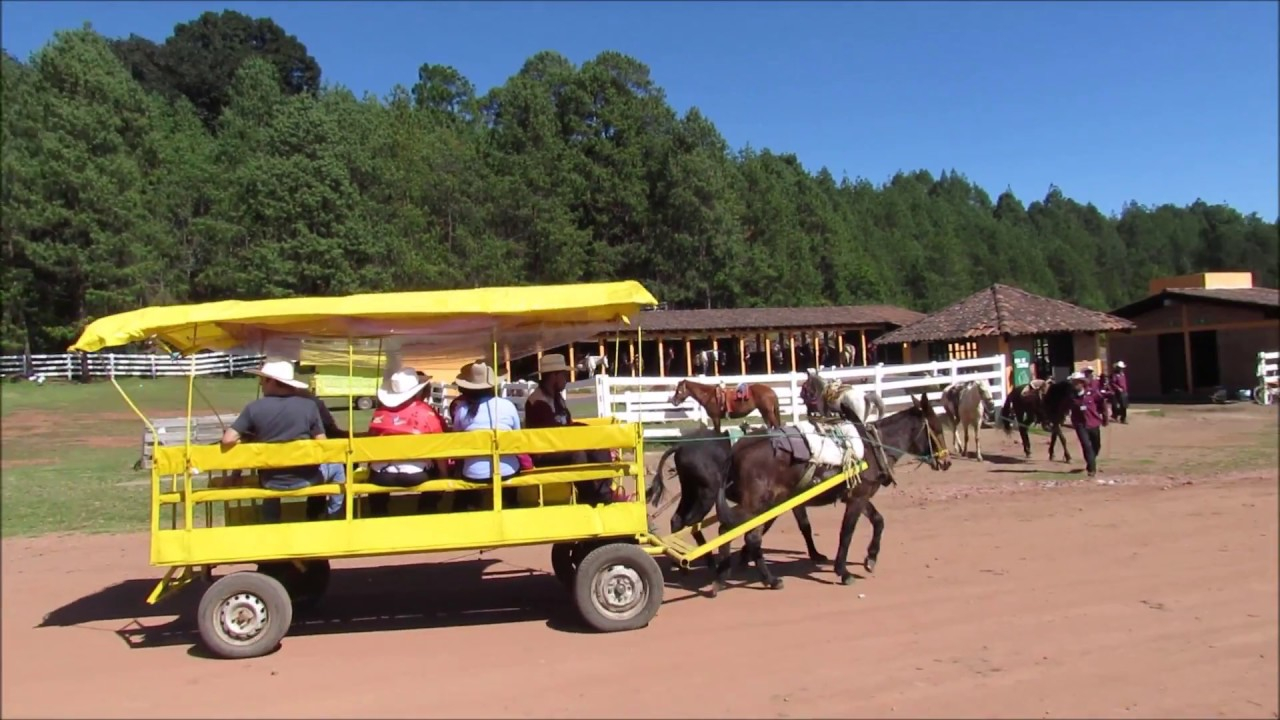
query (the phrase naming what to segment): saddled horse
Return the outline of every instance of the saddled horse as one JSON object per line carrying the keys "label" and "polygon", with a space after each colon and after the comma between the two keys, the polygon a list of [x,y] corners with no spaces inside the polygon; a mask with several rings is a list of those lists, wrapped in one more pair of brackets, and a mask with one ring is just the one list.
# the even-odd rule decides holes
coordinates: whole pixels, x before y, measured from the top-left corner
{"label": "saddled horse", "polygon": [[[995,419],[995,403],[989,387],[985,380],[955,381],[943,390],[942,401],[944,412],[950,421],[953,439],[953,450],[962,457],[966,457],[970,430],[972,427],[974,437],[976,458],[979,462],[983,461],[980,442],[980,431],[983,418]],[[960,430],[963,426],[964,442],[962,447],[960,441]]]}
{"label": "saddled horse", "polygon": [[1009,394],[1003,406],[998,423],[1006,435],[1010,435],[1016,424],[1021,439],[1025,456],[1031,458],[1031,448],[1028,428],[1036,423],[1050,433],[1049,460],[1053,460],[1057,443],[1061,442],[1065,462],[1069,463],[1071,458],[1065,437],[1061,431],[1061,427],[1069,410],[1072,388],[1069,381],[1052,382],[1038,378],[1027,384],[1016,386]]}
{"label": "saddled horse", "polygon": [[816,369],[808,369],[806,379],[800,388],[801,398],[809,415],[817,417],[840,415],[851,421],[855,418],[864,422],[871,422],[885,417],[885,405],[883,399],[875,389],[853,384],[844,384],[834,380],[827,380],[821,377]]}
{"label": "saddled horse", "polygon": [[715,432],[720,432],[722,418],[739,419],[745,417],[758,409],[767,427],[780,428],[778,399],[775,391],[768,385],[761,383],[742,383],[734,391],[729,391],[722,385],[712,385],[680,380],[669,402],[677,407],[691,397],[703,407],[712,421]]}
{"label": "saddled horse", "polygon": [[[942,424],[924,393],[919,399],[912,396],[912,406],[875,423],[882,445],[875,447],[862,423],[848,423],[852,447],[844,446],[868,464],[858,477],[818,496],[806,505],[819,506],[841,501],[845,503],[834,570],[842,585],[851,584],[855,577],[847,569],[848,552],[857,521],[880,486],[892,483],[892,467],[907,453],[923,458],[935,471],[949,469],[948,452],[942,440]],[[806,460],[798,460],[794,449],[788,450],[788,438],[760,437],[743,438],[732,449],[725,482],[717,496],[717,513],[723,533],[803,490],[805,482],[819,482],[841,471],[844,459],[829,457],[827,437],[800,432],[812,455]],[[743,535],[742,561],[753,560],[765,586],[778,589],[783,583],[770,572],[762,554],[762,538],[773,522],[769,522]],[[731,566],[730,548],[728,543],[719,549],[714,594],[724,587]],[[876,553],[883,526],[883,518],[872,539]],[[868,549],[867,567],[874,567],[873,547]],[[736,500],[738,505],[732,508],[727,501]]]}

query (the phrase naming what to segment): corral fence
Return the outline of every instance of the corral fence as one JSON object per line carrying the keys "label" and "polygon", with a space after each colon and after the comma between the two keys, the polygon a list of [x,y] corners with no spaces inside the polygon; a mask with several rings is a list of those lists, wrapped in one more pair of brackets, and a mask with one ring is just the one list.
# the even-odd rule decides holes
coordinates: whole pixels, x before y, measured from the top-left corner
{"label": "corral fence", "polygon": [[[669,438],[682,436],[687,430],[674,424],[694,422],[707,425],[710,419],[704,409],[691,397],[677,407],[669,403],[678,383],[684,379],[707,384],[723,384],[729,393],[741,383],[763,383],[773,388],[778,396],[782,422],[795,422],[804,418],[806,409],[799,393],[807,374],[799,372],[763,375],[702,376],[657,378],[653,377],[618,377],[599,375],[594,378],[598,416],[612,415],[624,421],[645,423],[645,438]],[[928,391],[932,406],[941,413],[941,390],[955,380],[978,380],[987,383],[997,406],[1002,405],[1006,395],[1006,359],[1002,354],[989,357],[913,364],[887,365],[830,369],[819,371],[823,379],[834,379],[876,390],[884,401],[887,413],[898,412],[911,402],[910,395]],[[748,416],[749,420],[760,423],[759,411]],[[736,425],[739,421],[726,421],[721,426]]]}
{"label": "corral fence", "polygon": [[1258,356],[1257,375],[1258,385],[1254,392],[1254,400],[1264,405],[1269,405],[1276,400],[1276,396],[1280,393],[1280,350],[1270,352],[1260,352]]}
{"label": "corral fence", "polygon": [[132,354],[87,353],[81,354],[15,355],[0,356],[0,376],[59,378],[70,380],[97,377],[147,377],[152,378],[186,376],[193,371],[200,376],[222,375],[233,376],[259,367],[264,359],[264,355],[239,355],[223,353],[200,353],[186,358],[152,354]]}

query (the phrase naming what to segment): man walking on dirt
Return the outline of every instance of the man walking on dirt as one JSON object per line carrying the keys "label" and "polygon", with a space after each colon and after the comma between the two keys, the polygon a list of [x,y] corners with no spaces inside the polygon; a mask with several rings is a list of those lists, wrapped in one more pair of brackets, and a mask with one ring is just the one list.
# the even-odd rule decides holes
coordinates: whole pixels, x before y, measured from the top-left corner
{"label": "man walking on dirt", "polygon": [[1114,371],[1110,378],[1112,393],[1112,416],[1122,424],[1127,424],[1128,395],[1126,365],[1124,361],[1117,361],[1114,366]]}
{"label": "man walking on dirt", "polygon": [[1093,387],[1084,373],[1077,372],[1069,376],[1075,391],[1070,408],[1071,422],[1081,446],[1082,453],[1085,460],[1088,477],[1095,478],[1097,473],[1097,457],[1101,449],[1101,427],[1106,425],[1106,402],[1102,394]]}

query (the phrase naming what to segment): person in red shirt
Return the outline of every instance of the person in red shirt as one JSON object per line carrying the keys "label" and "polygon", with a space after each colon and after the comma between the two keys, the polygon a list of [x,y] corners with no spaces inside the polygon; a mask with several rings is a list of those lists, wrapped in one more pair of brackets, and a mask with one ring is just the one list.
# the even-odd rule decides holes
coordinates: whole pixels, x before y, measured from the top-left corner
{"label": "person in red shirt", "polygon": [[1101,428],[1107,424],[1106,413],[1106,400],[1100,391],[1096,390],[1084,373],[1077,372],[1070,376],[1075,392],[1070,409],[1071,422],[1077,435],[1086,464],[1088,477],[1095,477],[1097,472],[1097,457],[1101,449]]}
{"label": "person in red shirt", "polygon": [[1110,378],[1112,393],[1111,401],[1113,407],[1112,416],[1122,424],[1127,424],[1128,394],[1126,367],[1125,361],[1117,361],[1114,367],[1114,371]]}
{"label": "person in red shirt", "polygon": [[[377,393],[378,406],[370,420],[369,433],[374,436],[405,434],[423,434],[444,432],[444,422],[437,412],[423,399],[430,379],[419,375],[413,368],[402,368],[387,378]],[[430,460],[399,460],[401,461],[371,463],[370,482],[379,486],[400,488],[416,486],[438,475],[435,462]],[[389,512],[390,495],[385,493],[370,495],[370,509],[373,516],[386,516]],[[431,506],[429,493],[421,493],[418,505],[420,511],[426,511]]]}

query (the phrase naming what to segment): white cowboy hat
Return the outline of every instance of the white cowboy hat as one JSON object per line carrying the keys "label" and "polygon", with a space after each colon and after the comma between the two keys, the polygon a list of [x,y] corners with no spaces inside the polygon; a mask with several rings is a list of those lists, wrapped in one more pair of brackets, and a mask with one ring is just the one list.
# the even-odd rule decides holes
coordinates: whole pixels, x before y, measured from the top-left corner
{"label": "white cowboy hat", "polygon": [[293,364],[290,360],[275,358],[267,358],[260,368],[247,371],[251,374],[275,380],[283,384],[296,389],[307,389],[307,383],[295,379],[295,369]]}
{"label": "white cowboy hat", "polygon": [[1071,374],[1068,378],[1069,381],[1084,381],[1088,378],[1081,372],[1077,371],[1077,372]]}
{"label": "white cowboy hat", "polygon": [[539,363],[539,374],[544,375],[555,372],[569,372],[571,369],[567,364],[563,355],[559,354],[547,354],[542,356]]}
{"label": "white cowboy hat", "polygon": [[492,368],[482,362],[478,361],[464,365],[454,382],[459,388],[479,390],[496,388],[497,382],[497,377]]}
{"label": "white cowboy hat", "polygon": [[386,407],[397,407],[407,402],[429,383],[429,375],[427,380],[419,380],[416,371],[411,367],[406,367],[398,370],[386,378],[377,392],[377,399]]}
{"label": "white cowboy hat", "polygon": [[1127,367],[1126,363],[1123,361],[1117,361],[1114,366],[1117,368],[1123,369]]}
{"label": "white cowboy hat", "polygon": [[1094,368],[1090,365],[1086,365],[1082,370],[1082,372],[1087,373],[1094,373]]}

